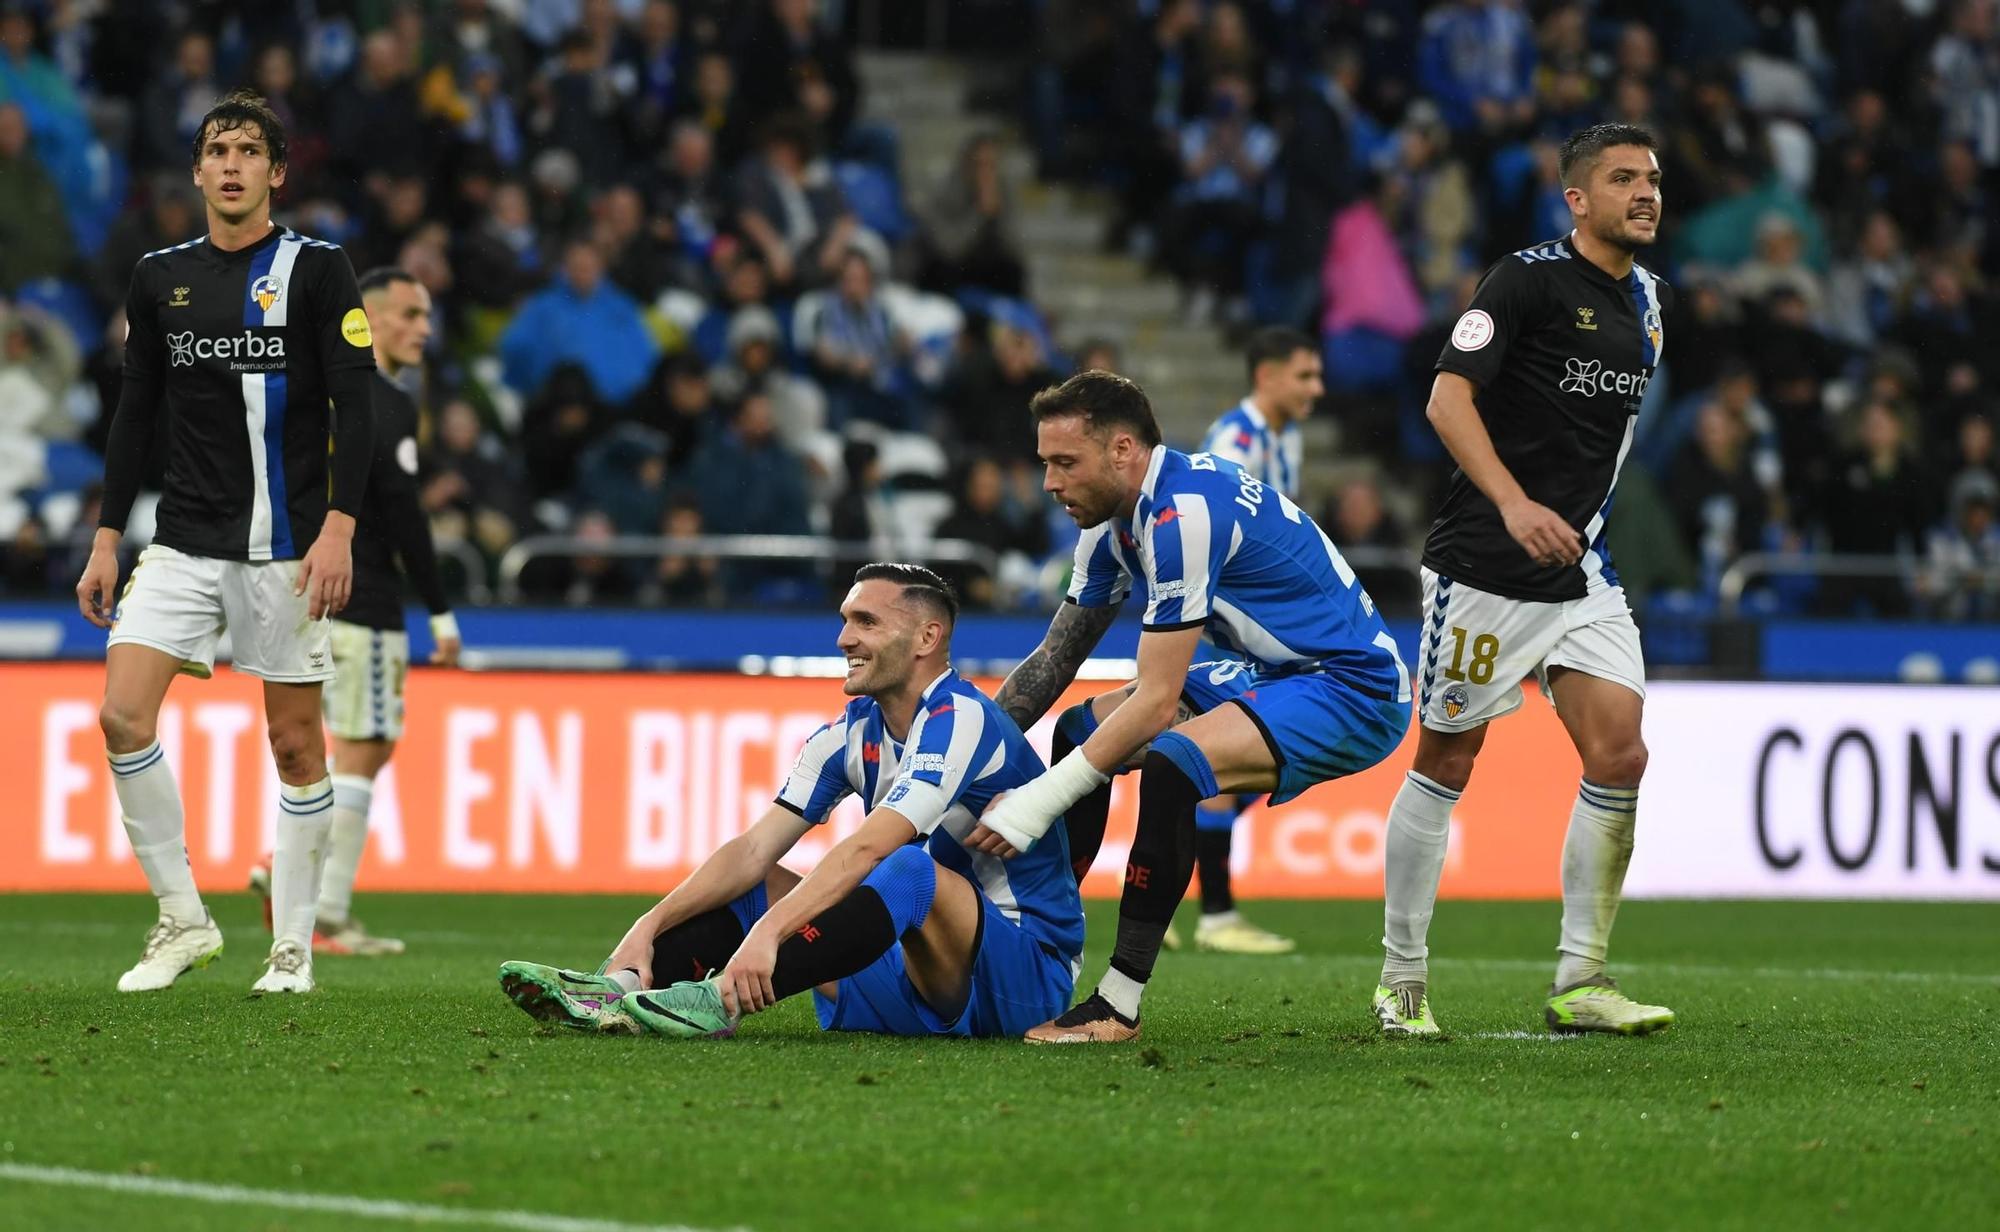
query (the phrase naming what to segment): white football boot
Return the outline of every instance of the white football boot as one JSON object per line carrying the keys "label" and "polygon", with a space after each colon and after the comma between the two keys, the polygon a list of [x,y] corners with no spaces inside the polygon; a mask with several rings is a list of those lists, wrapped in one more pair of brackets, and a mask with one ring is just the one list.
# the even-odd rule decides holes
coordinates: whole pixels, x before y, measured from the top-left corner
{"label": "white football boot", "polygon": [[272,947],[267,962],[267,969],[253,985],[252,993],[306,993],[314,990],[311,955],[308,950],[289,940],[280,940]]}
{"label": "white football boot", "polygon": [[140,961],[120,976],[116,986],[120,992],[154,991],[170,987],[185,971],[206,966],[223,952],[223,935],[206,912],[202,921],[193,924],[164,916],[148,931]]}

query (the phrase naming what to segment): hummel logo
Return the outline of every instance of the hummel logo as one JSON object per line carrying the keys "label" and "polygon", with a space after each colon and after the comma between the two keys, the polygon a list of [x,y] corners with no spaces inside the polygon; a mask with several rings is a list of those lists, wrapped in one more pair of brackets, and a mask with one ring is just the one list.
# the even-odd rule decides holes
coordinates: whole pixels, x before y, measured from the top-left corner
{"label": "hummel logo", "polygon": [[1156,520],[1156,526],[1163,526],[1181,517],[1175,507],[1169,506],[1160,513]]}
{"label": "hummel logo", "polygon": [[167,335],[166,340],[170,348],[170,363],[175,366],[191,366],[195,363],[194,352],[194,335],[192,331]]}

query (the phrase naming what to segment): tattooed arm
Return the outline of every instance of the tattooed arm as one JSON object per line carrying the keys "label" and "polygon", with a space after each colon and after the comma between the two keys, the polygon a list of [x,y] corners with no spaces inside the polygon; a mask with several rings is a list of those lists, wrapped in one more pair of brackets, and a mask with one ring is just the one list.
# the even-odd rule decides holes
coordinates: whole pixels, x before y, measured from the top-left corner
{"label": "tattooed arm", "polygon": [[1054,616],[1042,643],[1010,673],[994,700],[1024,732],[1036,723],[1074,679],[1078,668],[1098,644],[1106,629],[1113,623],[1122,605],[1087,606],[1065,601]]}

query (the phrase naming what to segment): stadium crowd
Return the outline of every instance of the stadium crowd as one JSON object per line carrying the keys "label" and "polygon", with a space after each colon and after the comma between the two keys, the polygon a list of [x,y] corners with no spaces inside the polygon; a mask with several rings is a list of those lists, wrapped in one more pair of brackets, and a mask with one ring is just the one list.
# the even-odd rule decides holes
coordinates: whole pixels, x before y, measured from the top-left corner
{"label": "stadium crowd", "polygon": [[[482,571],[524,535],[829,534],[909,557],[937,536],[974,541],[1003,563],[954,567],[975,605],[1038,597],[1037,567],[1075,534],[1039,494],[1026,397],[1065,372],[1118,357],[1035,309],[998,140],[976,138],[940,184],[905,184],[893,129],[861,121],[847,7],[806,0],[301,0],[289,4],[0,1],[0,593],[62,594],[81,568],[121,358],[125,288],[138,257],[200,233],[203,209],[187,177],[192,126],[221,91],[247,82],[270,98],[292,133],[279,220],[346,247],[356,268],[401,264],[430,287],[439,314],[423,388],[422,493],[440,540]],[[1627,589],[1700,612],[1743,553],[1781,549],[1904,556],[1910,579],[1782,580],[1757,595],[1770,608],[1987,620],[2000,613],[2000,463],[1995,460],[1995,193],[2000,166],[2000,28],[1996,0],[1574,2],[1331,0],[1010,0],[1022,13],[1020,117],[1046,177],[1110,187],[1121,207],[1106,242],[1153,260],[1183,282],[1188,317],[1234,333],[1252,324],[1310,324],[1323,339],[1341,445],[1427,497],[1445,466],[1422,409],[1440,342],[1492,258],[1567,230],[1554,153],[1564,133],[1599,118],[1647,124],[1660,136],[1667,206],[1657,267],[1680,294],[1611,524]],[[811,564],[747,564],[670,551],[656,560],[549,558],[523,576],[529,596],[563,602],[778,603],[819,599]],[[1337,537],[1407,543],[1370,491],[1330,509]]]}
{"label": "stadium crowd", "polygon": [[1568,230],[1555,153],[1566,133],[1601,119],[1645,125],[1659,136],[1667,205],[1660,249],[1642,257],[1680,291],[1610,525],[1627,590],[1705,611],[1726,568],[1749,551],[1899,555],[1912,564],[1910,578],[1784,579],[1757,597],[1766,607],[1987,620],[2000,611],[1993,428],[2000,369],[1993,347],[2000,142],[2000,25],[1993,0],[1778,1],[1465,0],[1437,4],[1156,1],[1051,6],[1032,93],[1032,130],[1047,175],[1110,181],[1122,202],[1112,239],[1180,277],[1192,319],[1317,325],[1324,339],[1331,408],[1350,447],[1375,453],[1400,474],[1435,472],[1443,456],[1422,414],[1432,362],[1489,262]]}

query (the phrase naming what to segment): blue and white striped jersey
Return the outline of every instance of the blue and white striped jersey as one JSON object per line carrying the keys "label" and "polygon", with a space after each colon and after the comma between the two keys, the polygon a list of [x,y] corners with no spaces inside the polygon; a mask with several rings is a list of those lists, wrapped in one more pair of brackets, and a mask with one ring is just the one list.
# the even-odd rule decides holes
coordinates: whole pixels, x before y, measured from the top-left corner
{"label": "blue and white striped jersey", "polygon": [[1289,424],[1281,431],[1273,431],[1263,413],[1248,397],[1218,418],[1211,426],[1204,440],[1203,451],[1234,462],[1267,486],[1294,500],[1298,498],[1303,459],[1303,431],[1297,422]]}
{"label": "blue and white striped jersey", "polygon": [[937,862],[963,875],[1032,936],[1074,962],[1081,953],[1085,928],[1064,826],[1055,826],[1031,849],[1007,861],[961,846],[992,798],[1043,773],[1045,765],[1015,725],[983,692],[950,669],[926,689],[906,740],[897,742],[886,730],[881,707],[873,698],[858,697],[807,741],[776,802],[818,825],[845,796],[857,792],[870,808],[889,807],[908,819]]}
{"label": "blue and white striped jersey", "polygon": [[1137,578],[1144,591],[1146,630],[1169,630],[1202,626],[1215,646],[1248,659],[1263,675],[1322,669],[1377,697],[1409,700],[1409,677],[1393,640],[1347,562],[1321,529],[1292,502],[1229,461],[1207,454],[1190,455],[1156,446],[1131,520],[1115,518],[1085,531],[1079,541],[1068,599],[1086,607],[1121,603]]}

